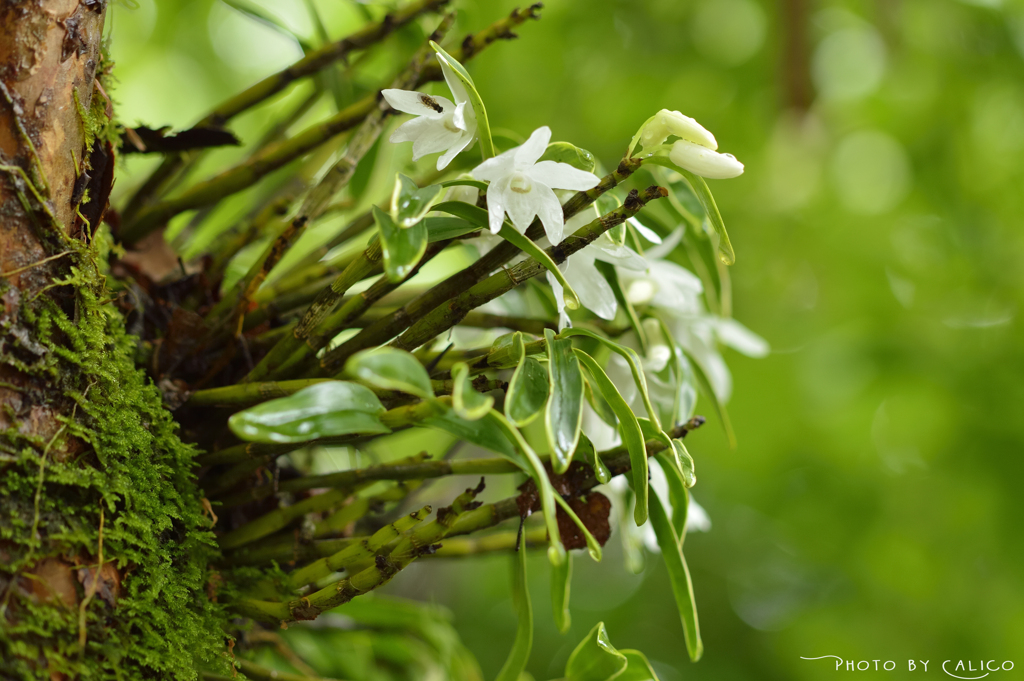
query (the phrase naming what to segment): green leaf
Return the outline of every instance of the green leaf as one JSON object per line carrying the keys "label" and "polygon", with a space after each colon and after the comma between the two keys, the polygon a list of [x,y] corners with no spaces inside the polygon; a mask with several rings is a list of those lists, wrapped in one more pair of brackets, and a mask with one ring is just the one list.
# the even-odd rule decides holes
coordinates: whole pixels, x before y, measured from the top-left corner
{"label": "green leaf", "polygon": [[681,544],[685,540],[686,519],[689,501],[689,495],[681,473],[674,458],[665,450],[656,455],[656,459],[666,478],[671,505],[673,510],[672,517],[672,524]]}
{"label": "green leaf", "polygon": [[682,441],[678,439],[673,439],[672,444],[675,452],[676,458],[680,465],[680,470],[684,484],[686,488],[692,488],[696,482],[694,461]]}
{"label": "green leaf", "polygon": [[653,528],[669,574],[671,587],[680,613],[686,644],[690,659],[695,662],[702,656],[703,645],[701,640],[691,578],[680,545],[680,540],[673,527],[658,496],[655,492],[650,498],[650,515]]}
{"label": "green leaf", "polygon": [[526,571],[526,548],[523,544],[515,554],[513,566],[512,599],[518,620],[515,639],[508,657],[496,677],[496,681],[518,681],[525,669],[531,652],[533,636],[533,615],[527,586]]}
{"label": "green leaf", "polygon": [[619,675],[615,677],[615,681],[660,681],[647,658],[643,653],[637,650],[629,649],[624,649],[619,651],[627,658],[627,668]]}
{"label": "green leaf", "polygon": [[346,373],[375,387],[390,390],[395,390],[426,399],[435,397],[427,371],[412,354],[404,351],[384,346],[359,352],[349,358],[345,365]]}
{"label": "green leaf", "polygon": [[545,415],[546,432],[551,451],[553,469],[557,473],[562,474],[568,469],[578,442],[582,421],[583,379],[571,341],[567,339],[557,339],[553,331],[545,328],[545,336],[549,361],[548,366],[550,392]]}
{"label": "green leaf", "polygon": [[478,392],[473,388],[472,381],[469,375],[469,367],[463,362],[457,362],[451,369],[453,384],[452,402],[455,412],[462,418],[469,421],[473,421],[483,418],[491,409],[494,403],[494,398],[488,395],[484,395]]}
{"label": "green leaf", "polygon": [[568,164],[575,168],[593,173],[596,167],[596,160],[593,154],[568,142],[554,142],[549,144],[539,161],[551,161]]}
{"label": "green leaf", "polygon": [[326,437],[353,434],[378,434],[391,432],[377,417],[385,410],[371,390],[355,383],[336,381],[327,381],[310,386],[289,396],[265,402],[235,414],[229,418],[229,427],[240,438],[256,442],[299,443]]}
{"label": "green leaf", "polygon": [[628,664],[627,658],[612,645],[603,622],[599,622],[577,646],[571,654],[566,665],[564,674],[566,681],[608,681],[615,678],[625,670]]}
{"label": "green leaf", "polygon": [[379,233],[383,256],[385,273],[389,281],[396,283],[408,276],[424,254],[428,241],[427,227],[421,221],[409,228],[400,228],[388,214],[373,206],[372,211]]}
{"label": "green leaf", "polygon": [[488,184],[482,181],[469,179],[454,179],[456,180],[451,180],[440,183],[440,186],[447,188],[455,186],[466,186],[473,187],[482,192],[486,191]]}
{"label": "green leaf", "polygon": [[551,566],[551,595],[554,619],[557,627],[562,634],[566,633],[571,625],[571,614],[569,608],[570,591],[572,574],[572,555],[568,554],[565,561],[560,565]]}
{"label": "green leaf", "polygon": [[704,179],[690,172],[675,165],[666,157],[654,156],[644,161],[671,168],[679,172],[689,185],[704,210],[706,216],[719,238],[719,258],[725,265],[731,265],[735,263],[735,254],[718,207]]}
{"label": "green leaf", "polygon": [[563,511],[574,522],[584,535],[590,556],[596,562],[600,562],[603,556],[602,547],[586,526],[561,495],[556,495],[555,500],[561,506]]}
{"label": "green leaf", "polygon": [[512,352],[519,356],[518,364],[510,380],[506,393],[505,406],[505,414],[512,423],[518,427],[522,427],[533,421],[543,410],[549,394],[548,371],[539,361],[526,355],[521,332],[515,332],[512,337]]}
{"label": "green leaf", "polygon": [[[480,141],[481,153],[483,160],[489,159],[495,155],[487,113],[481,97],[470,75],[462,65],[444,50],[435,41],[430,41],[430,45],[437,55],[443,70],[447,67],[455,78],[462,83],[466,90],[468,99],[476,114],[478,127],[477,132]],[[446,81],[449,74],[446,72]]]}
{"label": "green leaf", "polygon": [[427,426],[450,433],[458,438],[503,456],[517,465],[525,471],[529,471],[529,465],[525,458],[518,452],[512,442],[505,436],[504,432],[491,421],[487,419],[482,419],[470,421],[463,418],[452,411],[425,419],[422,423]]}
{"label": "green leaf", "polygon": [[415,181],[399,173],[396,178],[390,206],[390,215],[396,224],[403,229],[412,227],[421,221],[443,190],[441,185],[430,185],[420,188]]}
{"label": "green leaf", "polygon": [[727,411],[724,404],[719,399],[712,387],[710,381],[704,368],[701,364],[695,357],[683,349],[684,354],[690,362],[693,373],[698,385],[700,392],[711,401],[721,422],[731,448],[736,448],[736,440]]}
{"label": "green leaf", "polygon": [[625,295],[620,283],[617,272],[614,265],[600,260],[595,260],[594,265],[608,283],[612,290],[620,309],[624,310],[630,325],[639,342],[642,351],[646,356],[648,344],[647,338],[634,307]]}
{"label": "green leaf", "polygon": [[514,426],[499,412],[492,410],[486,418],[498,426],[510,441],[514,442],[518,450],[526,459],[528,465],[526,469],[535,482],[539,495],[545,523],[548,530],[550,546],[548,552],[549,561],[556,566],[566,559],[566,552],[561,542],[556,515],[555,493],[543,463],[527,442],[518,429]]}
{"label": "green leaf", "polygon": [[[547,253],[528,238],[518,232],[506,218],[498,234],[503,238],[508,241],[542,265],[550,272],[562,286],[566,305],[570,309],[579,309],[579,298],[568,282],[561,271]],[[446,212],[473,223],[483,228],[489,228],[488,210],[464,202],[454,201],[447,201],[437,204],[432,208],[436,211]]]}
{"label": "green leaf", "polygon": [[662,430],[655,408],[651,402],[645,376],[642,367],[642,363],[636,352],[632,349],[614,342],[592,331],[582,328],[569,328],[562,331],[560,335],[567,336],[580,335],[588,337],[598,341],[620,356],[627,362],[637,388],[640,393],[649,417],[658,432]]}
{"label": "green leaf", "polygon": [[604,371],[591,356],[576,348],[575,353],[579,360],[588,370],[597,386],[615,413],[619,421],[619,430],[630,456],[632,475],[637,501],[634,511],[634,520],[639,527],[647,521],[648,485],[648,464],[645,440],[637,419],[628,405]]}
{"label": "green leaf", "polygon": [[576,310],[581,306],[578,296],[562,272],[544,249],[542,249],[526,236],[520,233],[506,220],[499,231],[498,235],[531,257],[545,268],[559,283],[563,289],[563,298],[567,309]]}
{"label": "green leaf", "polygon": [[735,254],[718,207],[704,179],[684,169],[678,170],[689,183],[705,211],[706,215],[719,237],[719,257],[724,264],[732,266],[735,262]]}
{"label": "green leaf", "polygon": [[455,238],[479,230],[479,226],[460,218],[452,217],[426,217],[422,222],[426,227],[429,243]]}
{"label": "green leaf", "polygon": [[609,470],[600,457],[593,444],[586,434],[581,432],[580,439],[574,455],[574,459],[579,460],[585,460],[592,468],[598,482],[602,484],[608,483],[612,477]]}

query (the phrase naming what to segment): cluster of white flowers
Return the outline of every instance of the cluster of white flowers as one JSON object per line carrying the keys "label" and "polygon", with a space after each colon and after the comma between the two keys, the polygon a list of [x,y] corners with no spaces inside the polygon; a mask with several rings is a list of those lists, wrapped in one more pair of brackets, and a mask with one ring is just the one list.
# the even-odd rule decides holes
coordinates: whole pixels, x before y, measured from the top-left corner
{"label": "cluster of white flowers", "polygon": [[[726,402],[731,391],[731,377],[718,348],[722,344],[757,358],[769,352],[766,342],[734,320],[709,314],[704,307],[701,279],[667,258],[684,236],[682,227],[663,240],[638,222],[631,220],[632,227],[655,245],[642,256],[606,233],[562,263],[560,269],[584,306],[601,319],[614,320],[619,305],[614,291],[594,261],[613,264],[626,301],[656,310],[661,321],[649,317],[642,322],[649,342],[641,361],[651,397],[663,420],[676,423],[690,418],[697,398],[688,356],[699,364],[719,401]],[[585,191],[598,185],[598,176],[563,162],[541,161],[552,136],[547,126],[535,130],[524,144],[485,160],[469,174],[473,179],[487,182],[488,226],[492,234],[498,233],[507,218],[518,232],[524,233],[535,217],[539,218],[552,245],[600,216],[594,205],[564,222],[558,190]],[[393,109],[418,116],[395,129],[391,142],[413,142],[413,159],[444,151],[437,162],[438,171],[448,166],[454,157],[469,146],[478,133],[478,121],[465,86],[442,58],[438,60],[455,101],[418,92],[386,90],[382,93]],[[709,179],[729,179],[743,174],[744,166],[732,155],[717,152],[718,144],[714,136],[694,119],[664,108],[648,121],[638,135],[645,157],[667,152],[668,159],[679,168]],[[606,371],[636,413],[643,413],[642,400],[624,360],[613,354]],[[600,450],[620,444],[617,429],[606,423],[586,404],[582,428]],[[570,324],[560,282],[549,272],[547,276],[558,309],[560,329]],[[452,187],[446,199],[475,203],[479,192],[473,187]],[[710,524],[699,505],[692,504],[690,529],[707,529]],[[683,368],[686,381],[673,380],[670,365]],[[619,340],[639,350],[639,340],[630,333]],[[482,252],[495,243],[490,236],[478,238]],[[663,328],[674,336],[664,337]]]}

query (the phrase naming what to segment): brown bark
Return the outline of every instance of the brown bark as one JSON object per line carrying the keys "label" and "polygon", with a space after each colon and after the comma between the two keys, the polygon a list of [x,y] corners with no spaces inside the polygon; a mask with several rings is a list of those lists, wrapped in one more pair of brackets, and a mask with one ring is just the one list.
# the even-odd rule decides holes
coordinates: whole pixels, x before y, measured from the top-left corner
{"label": "brown bark", "polygon": [[[47,287],[67,266],[61,245],[75,223],[75,184],[85,165],[85,131],[78,104],[88,110],[95,88],[106,3],[101,0],[6,0],[0,3],[0,165],[9,169],[0,171],[0,283],[7,282],[0,296],[3,304],[0,325],[5,331],[0,339],[10,352],[17,347],[31,351],[33,333],[18,320],[23,306]],[[59,428],[50,407],[29,403],[28,393],[3,386],[29,387],[30,379],[6,362],[0,363],[0,406],[10,406],[19,416],[21,434],[51,438]],[[0,409],[0,430],[10,426],[6,410]],[[40,205],[32,191],[34,187],[46,205]],[[60,295],[59,289],[51,289],[44,295]],[[25,210],[24,199],[28,199],[31,209]]]}
{"label": "brown bark", "polygon": [[784,88],[785,106],[803,112],[809,110],[815,95],[811,75],[811,49],[809,33],[809,18],[812,0],[782,0],[780,4],[780,18],[783,25],[783,38],[781,66]]}

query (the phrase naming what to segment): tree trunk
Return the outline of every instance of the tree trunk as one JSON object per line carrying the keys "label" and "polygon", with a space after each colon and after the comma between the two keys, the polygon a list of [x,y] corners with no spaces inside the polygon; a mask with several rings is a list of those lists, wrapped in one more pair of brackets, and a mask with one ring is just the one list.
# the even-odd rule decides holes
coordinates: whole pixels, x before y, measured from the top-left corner
{"label": "tree trunk", "polygon": [[207,564],[217,551],[191,474],[192,450],[181,443],[158,390],[134,367],[135,343],[127,334],[103,275],[110,236],[99,228],[113,176],[115,137],[111,106],[102,84],[108,65],[100,48],[106,0],[0,0],[0,351],[0,679],[195,678],[197,663],[224,664],[223,614],[207,593]]}

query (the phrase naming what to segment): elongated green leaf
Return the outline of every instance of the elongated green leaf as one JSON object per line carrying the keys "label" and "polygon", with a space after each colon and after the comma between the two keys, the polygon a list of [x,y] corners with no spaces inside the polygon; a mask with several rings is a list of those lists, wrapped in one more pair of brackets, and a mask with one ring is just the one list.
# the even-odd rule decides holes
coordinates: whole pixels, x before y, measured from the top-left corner
{"label": "elongated green leaf", "polygon": [[373,206],[372,211],[378,230],[382,249],[385,273],[389,281],[398,282],[405,278],[417,264],[425,252],[428,241],[427,227],[422,221],[408,228],[400,228],[388,214]]}
{"label": "elongated green leaf", "polygon": [[528,462],[516,449],[514,445],[505,435],[503,430],[486,418],[472,421],[463,418],[452,411],[423,420],[423,425],[447,432],[459,438],[500,455],[513,462],[525,471],[530,471]]}
{"label": "elongated green leaf", "polygon": [[590,355],[576,348],[575,354],[591,375],[596,385],[618,417],[620,434],[629,452],[632,471],[632,478],[637,499],[634,515],[635,522],[639,526],[646,522],[648,513],[647,507],[648,499],[648,465],[646,447],[643,433],[634,414],[599,364]]}
{"label": "elongated green leaf", "polygon": [[469,179],[454,179],[456,180],[451,180],[440,183],[442,187],[447,188],[455,186],[463,186],[474,187],[480,191],[485,192],[488,186],[488,183],[482,181]]}
{"label": "elongated green leaf", "polygon": [[695,468],[693,460],[685,446],[681,440],[676,439],[671,441],[675,452],[676,458],[680,465],[680,470],[684,483],[687,488],[692,488],[696,483]]}
{"label": "elongated green leaf", "polygon": [[478,392],[473,388],[472,381],[469,375],[469,367],[463,362],[459,362],[452,366],[451,372],[453,383],[452,403],[455,411],[461,418],[472,421],[483,418],[491,409],[494,403],[494,398],[488,395],[484,395]]}
{"label": "elongated green leaf", "polygon": [[541,264],[559,283],[563,289],[563,297],[566,307],[572,310],[578,309],[580,305],[579,297],[562,272],[548,254],[525,235],[520,233],[506,220],[499,231],[499,236],[515,246]]}
{"label": "elongated green leaf", "polygon": [[518,620],[515,639],[509,655],[496,677],[496,681],[518,681],[526,666],[531,652],[533,637],[533,615],[527,586],[526,571],[526,548],[523,544],[517,551],[513,561],[512,599]]}
{"label": "elongated green leaf", "polygon": [[628,664],[627,658],[612,645],[603,622],[599,622],[577,646],[571,654],[566,665],[564,674],[566,681],[608,681],[615,678],[625,670]]}
{"label": "elongated green leaf", "polygon": [[442,185],[431,185],[421,188],[410,178],[398,173],[391,200],[390,214],[395,223],[402,228],[409,228],[421,221],[443,190]]}
{"label": "elongated green leaf", "polygon": [[375,387],[390,390],[395,390],[426,399],[435,397],[433,391],[429,376],[426,370],[413,355],[407,352],[385,346],[356,353],[345,364],[346,373]]}
{"label": "elongated green leaf", "polygon": [[688,181],[701,204],[712,226],[719,237],[719,257],[724,264],[731,265],[735,263],[735,253],[719,210],[711,192],[703,178],[683,169],[679,169],[684,178]]}
{"label": "elongated green leaf", "polygon": [[627,667],[622,673],[615,677],[615,681],[660,681],[647,658],[643,653],[637,650],[629,649],[624,649],[619,651],[627,658]]}
{"label": "elongated green leaf", "polygon": [[468,234],[480,230],[479,226],[460,218],[452,217],[425,217],[422,222],[426,227],[428,243],[431,243],[454,238]]}
{"label": "elongated green leaf", "polygon": [[548,370],[550,385],[550,394],[545,415],[546,432],[552,455],[552,467],[556,473],[563,473],[568,469],[579,438],[582,419],[583,379],[571,341],[567,339],[557,339],[553,331],[546,329],[545,336],[549,361]]}
{"label": "elongated green leaf", "polygon": [[[461,82],[465,89],[470,103],[477,117],[477,134],[480,141],[481,153],[484,160],[491,158],[495,155],[489,122],[487,113],[481,97],[471,77],[462,64],[446,52],[434,41],[430,41],[430,45],[437,55],[443,70],[446,66],[451,71],[453,76]],[[446,81],[450,75],[446,73]]]}
{"label": "elongated green leaf", "polygon": [[561,633],[566,633],[571,625],[571,614],[569,608],[570,592],[572,573],[572,555],[567,553],[566,560],[560,565],[551,566],[551,593],[553,612],[555,623]]}
{"label": "elongated green leaf", "polygon": [[610,286],[620,308],[625,312],[630,326],[637,338],[643,353],[647,354],[648,340],[635,309],[624,293],[614,265],[596,259],[593,264]]}
{"label": "elongated green leaf", "polygon": [[575,460],[584,460],[591,466],[598,482],[604,484],[610,481],[611,477],[610,472],[598,454],[593,444],[586,434],[581,432],[580,439],[574,457]]}
{"label": "elongated green leaf", "polygon": [[692,355],[683,349],[684,354],[690,362],[693,373],[701,393],[710,400],[721,422],[731,447],[736,448],[736,438],[725,405],[719,399],[711,385],[706,372],[701,363]]}
{"label": "elongated green leaf", "polygon": [[539,161],[551,161],[568,164],[575,168],[589,172],[593,172],[596,167],[596,160],[593,154],[568,142],[561,141],[550,143]]}
{"label": "elongated green leaf", "polygon": [[583,534],[588,548],[588,553],[595,562],[600,562],[603,556],[602,547],[586,526],[561,495],[556,495],[555,500],[561,507],[563,511],[577,526]]}
{"label": "elongated green leaf", "polygon": [[655,457],[665,475],[668,486],[669,498],[672,508],[672,525],[682,545],[685,538],[686,519],[689,501],[689,495],[681,473],[678,468],[675,458],[668,455],[667,451],[662,451]]}
{"label": "elongated green leaf", "polygon": [[566,552],[561,540],[557,524],[555,494],[543,463],[516,427],[511,424],[503,415],[493,409],[486,418],[496,424],[505,434],[510,441],[514,442],[519,452],[526,458],[528,465],[527,471],[533,479],[537,488],[546,526],[548,530],[550,546],[548,552],[549,561],[556,566],[566,559]]}
{"label": "elongated green leaf", "polygon": [[655,156],[644,160],[646,162],[671,168],[680,173],[687,182],[703,208],[709,221],[719,238],[719,257],[724,264],[731,265],[735,263],[735,253],[719,210],[711,192],[703,178],[675,165],[667,157]]}
{"label": "elongated green leaf", "polygon": [[590,382],[585,382],[585,397],[597,415],[607,424],[613,427],[618,427],[618,420],[608,404],[599,391],[595,391]]}
{"label": "elongated green leaf", "polygon": [[655,492],[650,499],[650,515],[653,528],[669,574],[671,587],[680,613],[687,648],[691,661],[698,661],[702,655],[703,645],[701,640],[691,578],[681,549],[679,539],[658,496]]}
{"label": "elongated green leaf", "polygon": [[580,335],[595,339],[620,356],[627,362],[637,388],[640,393],[649,417],[658,432],[662,430],[655,408],[651,402],[646,380],[642,367],[642,363],[636,352],[632,349],[614,342],[590,330],[581,328],[569,328],[562,331],[560,335],[567,336]]}
{"label": "elongated green leaf", "polygon": [[315,384],[289,396],[265,402],[235,414],[229,420],[230,429],[241,439],[260,442],[299,443],[325,437],[353,434],[375,434],[391,432],[377,417],[385,409],[371,390],[354,382],[328,381]]}
{"label": "elongated green leaf", "polygon": [[512,339],[513,353],[519,356],[518,364],[510,380],[506,391],[505,414],[514,425],[521,427],[533,421],[543,410],[549,394],[548,371],[537,360],[526,355],[521,332],[515,332]]}

